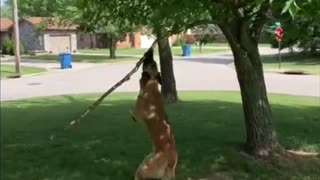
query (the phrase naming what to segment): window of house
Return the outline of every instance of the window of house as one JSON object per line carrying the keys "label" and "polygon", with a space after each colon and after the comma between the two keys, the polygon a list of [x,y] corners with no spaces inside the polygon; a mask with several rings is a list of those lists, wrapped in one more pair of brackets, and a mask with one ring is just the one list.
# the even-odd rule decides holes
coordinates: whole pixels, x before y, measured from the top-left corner
{"label": "window of house", "polygon": [[39,41],[39,45],[42,46],[43,46],[44,42],[44,36],[43,35],[39,35],[38,39]]}

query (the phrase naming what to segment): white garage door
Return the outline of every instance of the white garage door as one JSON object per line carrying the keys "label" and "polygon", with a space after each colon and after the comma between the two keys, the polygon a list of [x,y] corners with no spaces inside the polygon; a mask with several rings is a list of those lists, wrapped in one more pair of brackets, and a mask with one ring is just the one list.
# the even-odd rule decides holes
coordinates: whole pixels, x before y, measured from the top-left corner
{"label": "white garage door", "polygon": [[[141,42],[141,47],[139,48],[149,48],[155,40],[156,38],[153,36],[142,35],[140,36]],[[171,38],[168,38],[170,46],[172,45],[171,42]]]}
{"label": "white garage door", "polygon": [[48,39],[47,40],[47,44],[48,49],[49,53],[50,51],[54,53],[66,52],[70,52],[71,46],[71,39],[69,35],[49,35]]}
{"label": "white garage door", "polygon": [[140,37],[141,41],[141,47],[139,48],[149,48],[152,44],[154,42],[155,38],[154,36],[141,35]]}

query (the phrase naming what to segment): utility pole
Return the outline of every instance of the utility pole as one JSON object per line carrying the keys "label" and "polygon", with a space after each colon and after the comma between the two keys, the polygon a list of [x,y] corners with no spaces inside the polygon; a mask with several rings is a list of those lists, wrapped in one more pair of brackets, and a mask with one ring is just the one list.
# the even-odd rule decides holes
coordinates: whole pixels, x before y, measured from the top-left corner
{"label": "utility pole", "polygon": [[14,37],[14,41],[15,59],[15,64],[16,74],[20,76],[21,75],[20,60],[20,42],[19,31],[18,18],[17,1],[18,0],[13,0],[13,7],[12,11],[13,15],[13,21]]}

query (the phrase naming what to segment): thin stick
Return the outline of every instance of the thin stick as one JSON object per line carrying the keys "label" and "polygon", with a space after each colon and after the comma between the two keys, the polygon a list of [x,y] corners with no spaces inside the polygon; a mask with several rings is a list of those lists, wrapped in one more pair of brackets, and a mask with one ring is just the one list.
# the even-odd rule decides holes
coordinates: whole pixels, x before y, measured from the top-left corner
{"label": "thin stick", "polygon": [[[133,74],[138,71],[139,68],[143,62],[145,58],[145,54],[136,64],[136,65],[127,75],[114,85],[107,91],[97,100],[91,105],[81,114],[79,118],[70,122],[65,128],[65,130],[69,129],[70,128],[74,125],[78,123],[89,113],[93,110],[109,95],[117,88],[125,82],[128,81]],[[148,50],[149,51],[150,49],[154,49],[155,46],[159,39],[161,39],[162,38],[157,38]]]}

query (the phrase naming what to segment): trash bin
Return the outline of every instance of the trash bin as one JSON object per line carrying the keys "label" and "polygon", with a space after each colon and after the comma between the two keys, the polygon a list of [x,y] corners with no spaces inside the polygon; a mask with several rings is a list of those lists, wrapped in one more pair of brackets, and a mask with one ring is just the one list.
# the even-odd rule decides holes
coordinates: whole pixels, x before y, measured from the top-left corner
{"label": "trash bin", "polygon": [[61,69],[65,69],[72,68],[72,57],[71,53],[60,53],[59,56],[60,61]]}
{"label": "trash bin", "polygon": [[183,53],[182,56],[191,56],[191,46],[192,45],[186,44],[182,46]]}

